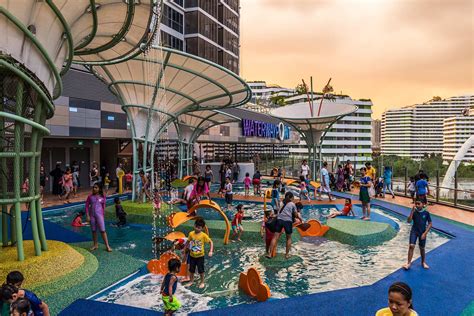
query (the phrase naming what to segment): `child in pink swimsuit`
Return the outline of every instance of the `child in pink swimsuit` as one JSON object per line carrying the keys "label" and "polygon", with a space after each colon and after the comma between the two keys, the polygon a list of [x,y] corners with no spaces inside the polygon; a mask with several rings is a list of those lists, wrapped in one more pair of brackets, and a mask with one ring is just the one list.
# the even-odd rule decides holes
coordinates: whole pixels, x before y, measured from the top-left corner
{"label": "child in pink swimsuit", "polygon": [[98,184],[94,184],[92,193],[88,196],[85,204],[85,208],[89,218],[93,237],[93,246],[90,250],[94,250],[98,249],[98,243],[97,230],[101,231],[100,232],[108,252],[112,251],[109,245],[105,228],[105,223],[104,219],[105,215],[106,199],[101,189]]}

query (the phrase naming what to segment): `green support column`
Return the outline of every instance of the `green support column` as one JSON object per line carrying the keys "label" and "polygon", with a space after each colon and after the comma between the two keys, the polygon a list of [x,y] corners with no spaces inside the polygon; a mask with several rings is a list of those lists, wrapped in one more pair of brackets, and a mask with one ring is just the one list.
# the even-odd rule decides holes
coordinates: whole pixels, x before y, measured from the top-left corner
{"label": "green support column", "polygon": [[[40,195],[39,174],[41,162],[41,154],[43,139],[44,135],[41,135],[37,141],[36,152],[38,152],[38,156],[36,156],[36,167],[35,174],[37,175],[36,184],[35,196],[39,197],[35,200],[36,206],[38,232],[42,251],[47,251],[48,249],[45,231],[44,228],[42,213],[41,200]],[[46,113],[45,109],[44,100],[41,100],[42,105],[39,123],[44,127],[46,120]]]}
{"label": "green support column", "polygon": [[132,190],[132,201],[135,201],[137,196],[136,191],[137,181],[138,161],[138,155],[137,142],[134,137],[133,139],[132,137],[133,153],[133,171]]}
{"label": "green support column", "polygon": [[[1,210],[2,214],[0,218],[1,220],[1,238],[2,246],[5,247],[7,246],[9,241],[8,238],[8,208],[6,204],[1,204]],[[1,179],[2,195],[2,199],[7,199],[7,180],[6,175],[0,174]],[[0,117],[0,122],[1,130],[0,139],[5,139],[5,130],[4,117]],[[1,170],[7,170],[7,165],[5,157],[1,157],[0,162]],[[3,95],[0,95],[0,112],[4,111],[3,110]],[[0,152],[3,152],[3,141],[0,141]],[[3,84],[0,89],[3,93]]]}
{"label": "green support column", "polygon": [[[17,121],[14,128],[14,141],[15,139],[14,150],[15,153],[13,170],[14,196],[15,201],[14,206],[14,225],[16,229],[17,254],[19,262],[24,260],[23,238],[22,233],[21,206],[20,200],[21,196],[21,181],[22,181],[20,172],[21,166],[21,160],[20,155],[23,139],[21,138],[22,134],[22,129],[24,128],[24,124]],[[16,116],[22,116],[23,108],[23,102],[24,82],[19,79],[16,92]]]}
{"label": "green support column", "polygon": [[[37,146],[39,130],[33,127],[30,142],[30,150],[34,155],[30,157],[29,164],[29,181],[30,185],[29,190],[29,196],[36,196],[36,187],[40,184],[36,180],[40,177],[36,177],[37,169],[36,171],[37,150]],[[36,199],[30,202],[30,210],[32,233],[33,238],[35,253],[36,257],[41,255],[41,247],[39,239],[38,229],[37,212],[37,206]],[[35,108],[34,121],[37,122],[39,121],[41,114],[42,101],[37,101]]]}

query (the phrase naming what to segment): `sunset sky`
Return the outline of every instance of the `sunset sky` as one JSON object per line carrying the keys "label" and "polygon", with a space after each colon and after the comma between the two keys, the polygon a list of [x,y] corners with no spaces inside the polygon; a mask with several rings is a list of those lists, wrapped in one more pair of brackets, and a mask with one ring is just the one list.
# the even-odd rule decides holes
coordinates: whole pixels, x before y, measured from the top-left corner
{"label": "sunset sky", "polygon": [[470,0],[241,0],[241,76],[247,80],[263,80],[286,87],[295,87],[303,78],[308,82],[311,74],[315,82],[315,90],[321,90],[328,78],[332,76],[332,85],[337,92],[342,92],[354,98],[371,98],[374,103],[374,118],[379,118],[384,110],[427,101],[434,96],[448,97],[474,92],[474,1]]}

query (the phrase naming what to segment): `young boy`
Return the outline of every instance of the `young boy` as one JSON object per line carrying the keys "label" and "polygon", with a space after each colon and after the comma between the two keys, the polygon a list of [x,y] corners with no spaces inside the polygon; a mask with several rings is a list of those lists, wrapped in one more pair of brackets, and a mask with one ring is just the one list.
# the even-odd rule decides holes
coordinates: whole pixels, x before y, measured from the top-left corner
{"label": "young boy", "polygon": [[31,311],[31,307],[29,301],[25,298],[18,298],[11,306],[11,316],[27,316],[29,315]]}
{"label": "young boy", "polygon": [[225,190],[225,200],[227,205],[227,209],[230,210],[232,205],[233,198],[232,185],[231,180],[228,176],[226,179],[226,183],[224,188]]}
{"label": "young boy", "polygon": [[[241,236],[243,232],[242,221],[244,214],[243,206],[244,205],[240,204],[237,207],[237,212],[234,217],[232,221],[232,226],[233,234],[231,238],[232,239],[233,239],[237,236],[237,241],[241,242]],[[236,240],[232,240],[233,243]]]}
{"label": "young boy", "polygon": [[426,263],[425,247],[427,235],[430,230],[432,226],[432,222],[429,211],[428,213],[425,203],[421,200],[417,199],[415,203],[415,207],[413,207],[407,221],[410,224],[413,220],[413,224],[410,233],[408,256],[407,264],[402,267],[407,270],[410,269],[412,259],[417,239],[419,240],[419,245],[422,265],[424,269],[429,269],[429,267]]}
{"label": "young boy", "polygon": [[210,244],[209,257],[212,257],[213,253],[213,243],[209,236],[202,231],[205,226],[205,221],[201,218],[197,218],[194,225],[194,231],[190,232],[188,236],[188,240],[185,246],[189,249],[190,259],[189,266],[190,278],[190,282],[186,286],[188,287],[192,285],[194,281],[194,276],[197,266],[198,272],[200,275],[200,281],[199,288],[201,289],[205,287],[204,279],[205,275],[204,264],[205,249],[204,246],[205,242]]}
{"label": "young boy", "polygon": [[169,272],[165,276],[162,283],[161,290],[162,298],[164,306],[165,311],[165,315],[171,315],[177,311],[181,306],[180,301],[174,296],[178,282],[177,274],[180,270],[181,266],[181,260],[174,258],[168,261],[168,268]]}
{"label": "young boy", "polygon": [[119,197],[115,197],[114,199],[116,216],[118,220],[117,224],[116,222],[117,227],[122,227],[122,226],[126,225],[126,218],[127,214],[123,209],[122,204],[121,206],[121,201]]}
{"label": "young boy", "polygon": [[33,292],[20,288],[24,280],[22,273],[18,271],[12,271],[7,275],[6,282],[2,287],[0,291],[0,297],[2,297],[3,303],[11,304],[16,301],[20,298],[24,298],[28,300],[30,304],[31,310],[35,316],[50,316],[49,309],[47,304],[39,299]]}

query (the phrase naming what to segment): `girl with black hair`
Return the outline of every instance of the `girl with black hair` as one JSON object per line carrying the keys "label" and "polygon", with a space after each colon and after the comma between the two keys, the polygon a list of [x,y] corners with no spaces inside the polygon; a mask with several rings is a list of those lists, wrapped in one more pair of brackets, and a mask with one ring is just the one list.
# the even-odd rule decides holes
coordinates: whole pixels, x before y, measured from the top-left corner
{"label": "girl with black hair", "polygon": [[402,282],[396,282],[391,285],[388,291],[388,307],[378,310],[375,316],[417,316],[418,314],[413,310],[412,295],[412,291],[410,287],[406,284]]}
{"label": "girl with black hair", "polygon": [[108,252],[113,251],[109,245],[107,235],[105,229],[105,216],[106,198],[103,193],[102,188],[99,184],[95,183],[92,189],[92,192],[87,198],[85,205],[85,209],[87,214],[90,219],[91,231],[92,229],[93,245],[90,250],[94,250],[98,249],[98,241],[97,230],[99,230]]}

